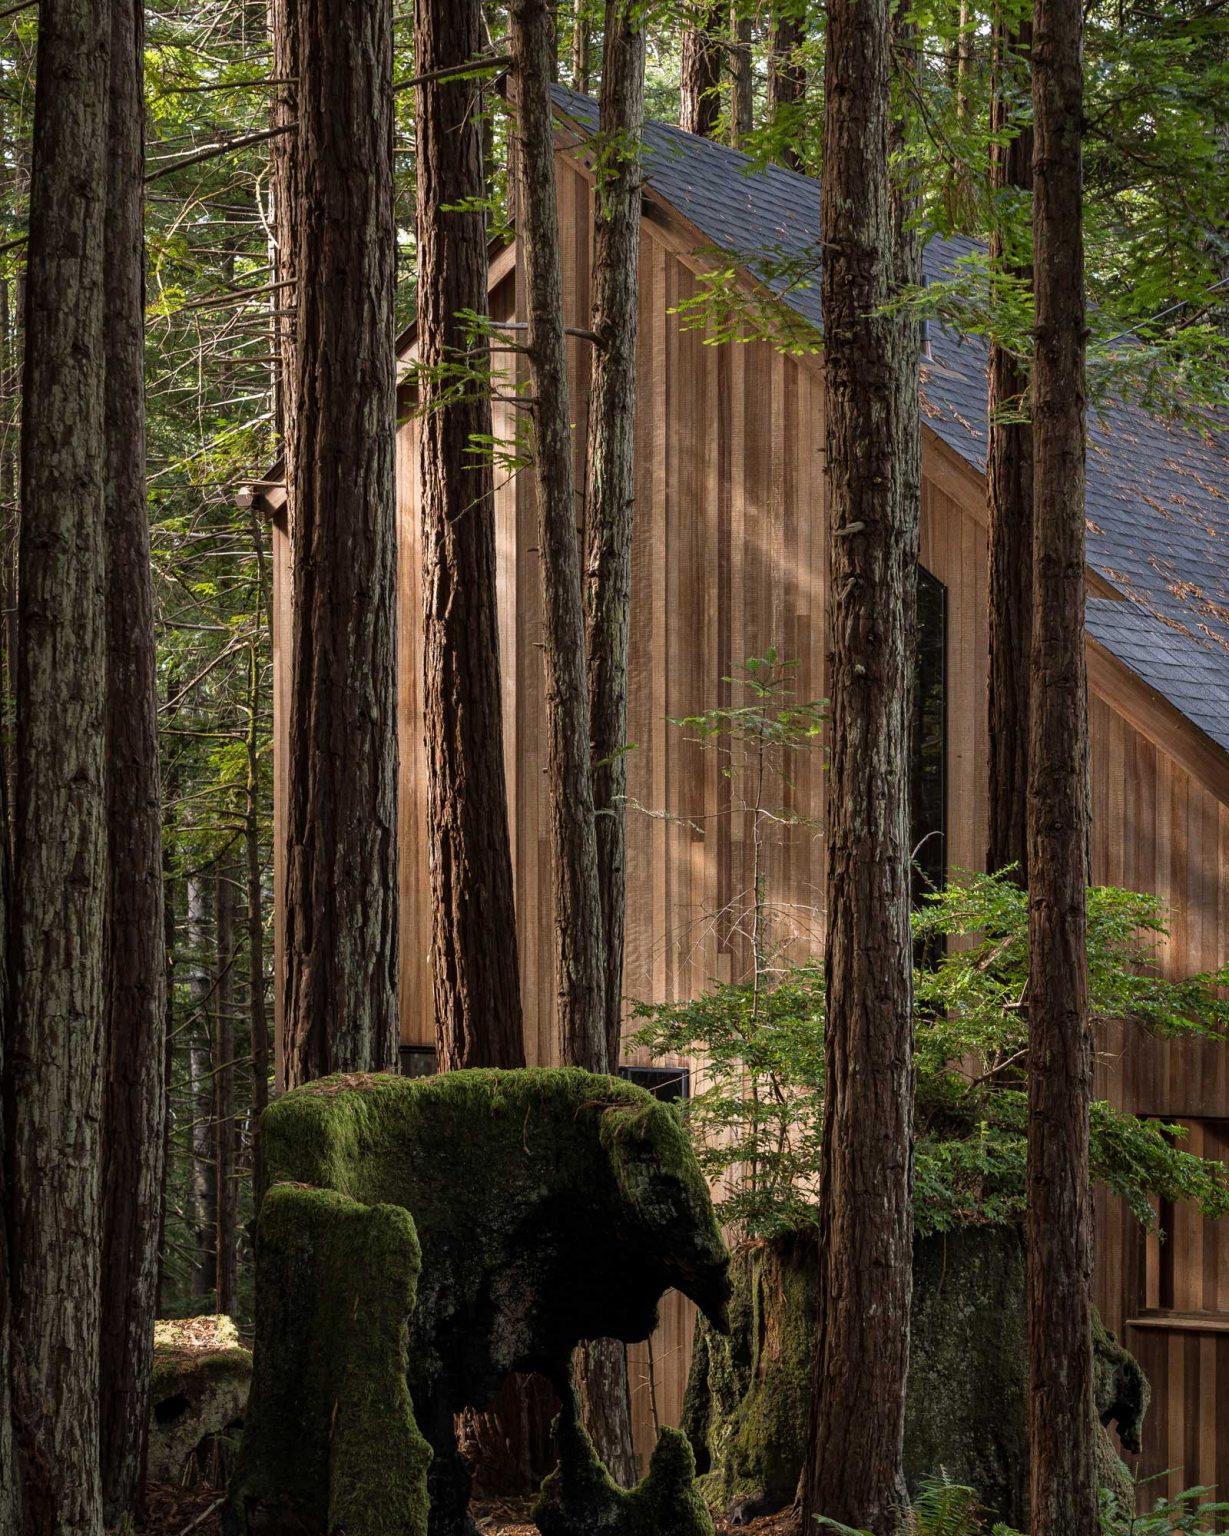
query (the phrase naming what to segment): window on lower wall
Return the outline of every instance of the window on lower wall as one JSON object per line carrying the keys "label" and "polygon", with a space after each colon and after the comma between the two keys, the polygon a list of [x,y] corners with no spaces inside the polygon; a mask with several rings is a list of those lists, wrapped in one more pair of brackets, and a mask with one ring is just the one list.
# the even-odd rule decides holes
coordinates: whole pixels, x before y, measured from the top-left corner
{"label": "window on lower wall", "polygon": [[918,569],[910,775],[910,831],[913,860],[912,892],[915,906],[925,892],[939,888],[944,884],[946,863],[946,759],[947,753],[946,666],[947,594],[945,585],[919,564]]}
{"label": "window on lower wall", "polygon": [[[1145,1243],[1143,1288],[1145,1310],[1151,1312],[1229,1314],[1229,1217],[1215,1222],[1207,1220],[1192,1203],[1163,1200],[1157,1204],[1158,1225],[1164,1239],[1151,1232]],[[1181,1146],[1191,1153],[1222,1162],[1229,1162],[1229,1118],[1166,1117],[1168,1122],[1186,1127],[1187,1135]]]}

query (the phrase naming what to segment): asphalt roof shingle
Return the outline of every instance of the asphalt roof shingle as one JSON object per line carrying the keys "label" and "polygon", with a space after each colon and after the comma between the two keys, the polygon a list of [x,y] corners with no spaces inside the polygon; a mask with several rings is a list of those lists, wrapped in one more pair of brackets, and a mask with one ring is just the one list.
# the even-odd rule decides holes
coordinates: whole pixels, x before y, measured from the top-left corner
{"label": "asphalt roof shingle", "polygon": [[[1229,752],[1229,424],[1217,416],[1206,434],[1156,419],[1137,405],[1120,403],[1089,413],[1086,499],[1088,562],[1129,602],[1089,599],[1089,633],[1219,745]],[[818,263],[819,183],[777,166],[762,167],[736,151],[660,122],[645,127],[645,176],[652,189],[701,231],[706,240],[762,274],[777,254],[814,270],[813,284],[776,282],[784,303],[811,326],[821,323]],[[986,344],[932,324],[930,331],[932,357],[923,370],[923,405],[927,425],[964,460],[984,473],[987,431]],[[971,239],[935,237],[927,244],[923,264],[928,281],[950,276],[958,260],[980,249]],[[555,106],[585,132],[597,128],[597,105],[592,99],[556,86]]]}

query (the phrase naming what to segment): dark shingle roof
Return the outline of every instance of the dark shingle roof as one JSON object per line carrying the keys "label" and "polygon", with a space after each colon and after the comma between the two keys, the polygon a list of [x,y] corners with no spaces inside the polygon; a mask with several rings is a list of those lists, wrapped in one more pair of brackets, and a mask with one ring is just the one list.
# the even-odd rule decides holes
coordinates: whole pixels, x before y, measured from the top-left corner
{"label": "dark shingle roof", "polygon": [[[1229,425],[1221,421],[1205,435],[1155,419],[1140,407],[1121,403],[1090,414],[1087,468],[1088,562],[1129,601],[1089,600],[1088,628],[1096,639],[1229,752]],[[775,254],[814,265],[813,284],[778,283],[784,303],[809,324],[820,326],[818,255],[819,185],[811,179],[775,166],[760,167],[739,152],[654,121],[645,129],[645,175],[652,189],[700,230],[707,241],[762,273]],[[931,325],[932,360],[923,373],[923,417],[935,434],[978,471],[984,473],[987,429],[986,376],[987,350],[983,341]],[[950,273],[958,260],[979,250],[971,239],[934,237],[927,246],[923,265],[931,281]],[[556,86],[556,107],[585,130],[596,128],[595,101]]]}

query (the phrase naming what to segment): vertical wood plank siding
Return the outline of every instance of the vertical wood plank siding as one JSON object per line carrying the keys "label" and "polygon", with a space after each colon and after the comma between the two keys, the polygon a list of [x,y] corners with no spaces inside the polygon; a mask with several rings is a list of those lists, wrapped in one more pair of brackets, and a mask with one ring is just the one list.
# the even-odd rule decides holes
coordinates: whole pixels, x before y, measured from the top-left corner
{"label": "vertical wood plank siding", "polygon": [[[672,999],[747,973],[750,951],[743,914],[752,893],[751,823],[715,752],[704,750],[668,719],[733,701],[724,676],[771,646],[797,662],[797,697],[822,698],[824,570],[822,383],[817,359],[784,357],[762,342],[712,348],[673,311],[696,294],[696,268],[685,241],[656,219],[643,225],[631,658],[626,993],[630,998]],[[1229,767],[1186,723],[1090,646],[1094,879],[1154,892],[1176,909],[1162,963],[1175,973],[1217,966],[1229,942]],[[1144,1316],[1164,1262],[1118,1203],[1101,1193],[1097,1203],[1097,1299],[1108,1326],[1123,1334],[1153,1380],[1153,1403],[1137,1474],[1171,1469],[1170,1491],[1199,1482],[1229,1487],[1229,1234],[1178,1219],[1171,1253],[1185,1273],[1173,1282],[1185,1320]],[[532,1065],[555,1062],[539,589],[531,476],[496,474],[500,618],[509,789],[528,1058]],[[982,483],[932,438],[925,444],[921,560],[948,590],[948,869],[982,868],[987,840],[987,540]],[[418,515],[412,419],[399,441],[402,905],[401,998],[403,1043],[432,1043],[421,713]],[[1229,1055],[1222,1047],[1150,1042],[1114,1027],[1100,1041],[1097,1094],[1141,1113],[1189,1118],[1202,1143],[1229,1152]],[[819,752],[804,757],[784,801],[810,820],[784,830],[768,852],[775,933],[797,953],[820,952],[824,780]],[[654,1420],[678,1422],[690,1353],[691,1306],[669,1296],[653,1346],[655,1392],[650,1390],[647,1346],[632,1349],[631,1377],[639,1448],[651,1446]],[[558,164],[567,323],[587,327],[593,191],[585,173],[567,157]],[[577,454],[585,441],[590,342],[570,339]],[[515,271],[492,291],[492,314],[508,320],[518,312]],[[494,431],[511,439],[521,413],[497,403]],[[274,595],[282,614],[289,595],[283,581]]]}

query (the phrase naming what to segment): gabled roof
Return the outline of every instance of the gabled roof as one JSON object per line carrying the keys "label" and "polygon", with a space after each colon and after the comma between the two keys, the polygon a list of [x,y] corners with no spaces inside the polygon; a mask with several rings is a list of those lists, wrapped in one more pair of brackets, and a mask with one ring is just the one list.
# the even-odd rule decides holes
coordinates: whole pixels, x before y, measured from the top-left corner
{"label": "gabled roof", "polygon": [[[1087,468],[1087,551],[1089,564],[1126,600],[1089,599],[1086,624],[1093,637],[1223,749],[1229,752],[1229,423],[1220,418],[1205,435],[1160,421],[1135,405],[1119,404],[1090,414]],[[819,183],[776,166],[761,167],[737,151],[655,121],[645,128],[644,170],[648,187],[720,248],[782,292],[782,302],[811,326],[821,323],[818,266]],[[926,425],[965,462],[984,474],[987,432],[987,348],[983,340],[931,326],[931,358],[923,370],[922,405]],[[972,240],[933,238],[926,247],[923,266],[929,281],[950,275],[958,259],[979,249]],[[585,133],[597,127],[597,103],[562,87],[555,87],[556,109]],[[764,263],[778,255],[815,268],[812,286],[774,281]]]}

